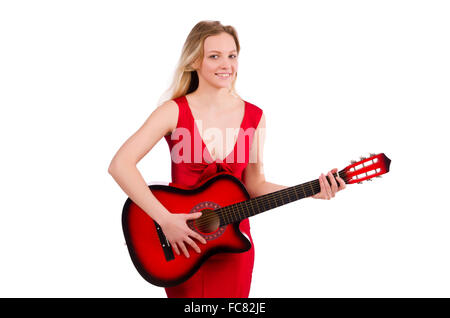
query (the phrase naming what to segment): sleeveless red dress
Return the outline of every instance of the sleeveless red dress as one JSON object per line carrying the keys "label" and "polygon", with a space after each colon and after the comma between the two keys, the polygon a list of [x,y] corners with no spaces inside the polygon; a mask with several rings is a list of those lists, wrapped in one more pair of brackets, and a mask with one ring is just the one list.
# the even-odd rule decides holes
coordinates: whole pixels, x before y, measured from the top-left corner
{"label": "sleeveless red dress", "polygon": [[[262,115],[262,109],[244,100],[245,110],[239,133],[233,150],[228,154],[224,160],[218,159],[214,161],[201,137],[185,95],[180,97],[173,99],[177,104],[179,109],[179,115],[176,129],[169,135],[165,135],[171,154],[172,163],[171,167],[172,181],[169,185],[185,188],[194,188],[203,180],[217,174],[228,173],[242,181],[243,172],[249,161],[250,147],[253,141],[254,131],[257,127]],[[248,236],[252,244],[251,250],[243,253],[225,253],[217,254],[209,258],[192,277],[183,283],[173,287],[164,288],[169,298],[198,298],[202,297],[213,298],[247,298],[250,290],[254,260],[254,251],[253,242],[251,237],[249,220],[245,219],[240,224],[240,230]],[[171,150],[187,136],[191,139],[189,141],[185,140],[183,145],[190,144],[190,162],[185,162],[179,158],[186,158],[183,153],[184,147],[177,147],[175,152]],[[176,131],[180,131],[190,132],[173,137]],[[202,249],[202,243],[196,242]]]}

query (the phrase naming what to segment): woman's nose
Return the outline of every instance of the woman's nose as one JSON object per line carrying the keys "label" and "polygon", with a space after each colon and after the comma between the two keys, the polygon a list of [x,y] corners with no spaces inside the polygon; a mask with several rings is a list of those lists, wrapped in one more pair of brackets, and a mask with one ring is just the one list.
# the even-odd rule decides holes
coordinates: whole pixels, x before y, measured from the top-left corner
{"label": "woman's nose", "polygon": [[231,62],[227,59],[222,59],[221,64],[220,64],[222,69],[226,71],[230,70],[231,68]]}

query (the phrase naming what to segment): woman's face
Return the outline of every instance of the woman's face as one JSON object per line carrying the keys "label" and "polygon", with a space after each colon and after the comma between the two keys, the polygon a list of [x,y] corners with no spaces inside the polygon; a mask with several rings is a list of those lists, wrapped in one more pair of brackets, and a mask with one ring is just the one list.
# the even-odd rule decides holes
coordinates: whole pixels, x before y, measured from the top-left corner
{"label": "woman's face", "polygon": [[229,33],[222,33],[221,34],[207,37],[204,42],[204,56],[201,64],[197,71],[200,81],[205,81],[210,85],[219,88],[230,88],[235,78],[238,68],[238,64],[236,46],[234,39]]}

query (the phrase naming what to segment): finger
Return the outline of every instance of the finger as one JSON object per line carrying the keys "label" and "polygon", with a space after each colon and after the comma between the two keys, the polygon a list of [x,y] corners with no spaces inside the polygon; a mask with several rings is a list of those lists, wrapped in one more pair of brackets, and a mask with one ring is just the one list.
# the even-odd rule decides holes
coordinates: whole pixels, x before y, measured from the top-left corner
{"label": "finger", "polygon": [[179,257],[180,253],[180,252],[176,243],[176,242],[170,244],[172,245],[172,246],[175,251],[175,252]]}
{"label": "finger", "polygon": [[200,217],[202,214],[202,212],[194,212],[196,213],[192,213],[186,214],[186,220],[196,219]]}
{"label": "finger", "polygon": [[[339,169],[335,168],[331,170],[331,172],[333,175],[335,179],[336,181],[339,176],[338,170]],[[336,173],[336,176],[334,176],[334,173]]]}
{"label": "finger", "polygon": [[339,182],[339,186],[338,191],[345,189],[346,187],[345,181],[340,177],[338,175],[337,180]]}
{"label": "finger", "polygon": [[331,185],[332,197],[334,197],[336,192],[337,192],[338,188],[338,186],[336,182],[335,178],[332,172],[333,170],[328,173],[328,174],[331,181]]}
{"label": "finger", "polygon": [[183,253],[188,259],[190,256],[185,245],[183,241],[179,242],[178,243],[178,244],[183,252]]}
{"label": "finger", "polygon": [[326,199],[329,200],[330,200],[331,196],[331,191],[332,193],[330,185],[324,174],[322,174],[324,180],[326,195],[327,196]]}
{"label": "finger", "polygon": [[336,168],[332,170],[333,173],[336,172],[336,176],[335,179],[337,183],[337,189],[336,193],[337,192],[341,190],[343,180],[342,179],[339,175],[339,173],[337,169]]}
{"label": "finger", "polygon": [[337,191],[338,186],[336,182],[335,178],[331,170],[328,174],[331,184],[332,195],[333,194]]}
{"label": "finger", "polygon": [[[346,185],[345,187],[345,182],[340,176],[338,172],[335,178],[338,183],[338,187],[337,191],[339,191],[345,189]],[[332,170],[332,172],[336,172],[339,170],[336,168]]]}
{"label": "finger", "polygon": [[188,237],[184,240],[198,253],[201,253],[201,251],[197,244],[194,241]]}
{"label": "finger", "polygon": [[205,238],[203,236],[196,232],[191,230],[189,233],[189,237],[190,236],[197,239],[198,240],[204,244],[208,243],[207,242]]}
{"label": "finger", "polygon": [[322,173],[319,177],[320,191],[320,192],[315,195],[314,194],[314,198],[321,198],[324,191],[324,185],[322,177]]}

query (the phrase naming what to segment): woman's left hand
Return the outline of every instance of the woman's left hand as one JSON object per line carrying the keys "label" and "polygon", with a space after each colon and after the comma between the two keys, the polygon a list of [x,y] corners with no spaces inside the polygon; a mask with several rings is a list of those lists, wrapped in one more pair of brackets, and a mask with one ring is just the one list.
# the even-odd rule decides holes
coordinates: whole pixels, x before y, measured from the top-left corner
{"label": "woman's left hand", "polygon": [[319,178],[320,187],[321,191],[318,193],[312,196],[312,198],[316,199],[320,199],[329,200],[335,196],[336,192],[340,191],[346,188],[346,186],[344,180],[337,175],[337,176],[336,180],[332,173],[335,173],[339,170],[335,168],[330,171],[329,171],[327,175],[331,182],[331,187],[326,177],[323,172]]}

